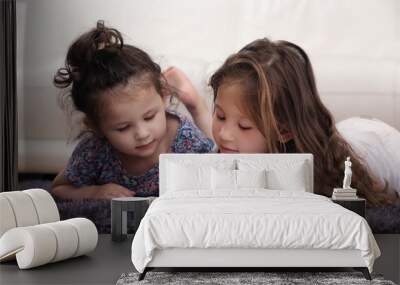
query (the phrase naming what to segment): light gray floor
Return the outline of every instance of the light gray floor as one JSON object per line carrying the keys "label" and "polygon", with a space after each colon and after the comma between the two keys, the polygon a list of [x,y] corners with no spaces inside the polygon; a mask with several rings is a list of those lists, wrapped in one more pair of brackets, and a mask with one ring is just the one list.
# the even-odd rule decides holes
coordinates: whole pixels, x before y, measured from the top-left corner
{"label": "light gray floor", "polygon": [[26,270],[19,270],[16,262],[9,262],[0,264],[0,285],[17,284],[115,284],[122,273],[135,271],[130,257],[132,238],[134,237],[129,235],[127,240],[117,243],[111,241],[111,235],[99,235],[99,241],[95,250],[86,256],[83,256]]}

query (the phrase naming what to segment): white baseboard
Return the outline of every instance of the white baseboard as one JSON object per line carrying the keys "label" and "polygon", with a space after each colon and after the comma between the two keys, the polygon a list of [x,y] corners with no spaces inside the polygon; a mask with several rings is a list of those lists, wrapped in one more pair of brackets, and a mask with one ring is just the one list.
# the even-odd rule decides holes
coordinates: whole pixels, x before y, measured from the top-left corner
{"label": "white baseboard", "polygon": [[18,147],[18,172],[21,173],[51,173],[49,174],[57,173],[65,166],[77,142],[68,143],[64,140],[19,140]]}

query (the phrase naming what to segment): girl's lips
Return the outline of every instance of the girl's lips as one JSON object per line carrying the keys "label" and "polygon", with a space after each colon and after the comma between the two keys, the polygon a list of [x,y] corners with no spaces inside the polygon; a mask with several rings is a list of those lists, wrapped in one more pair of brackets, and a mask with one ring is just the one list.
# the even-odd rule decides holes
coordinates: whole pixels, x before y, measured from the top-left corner
{"label": "girl's lips", "polygon": [[153,141],[152,141],[149,143],[144,145],[138,146],[136,146],[136,149],[140,149],[141,150],[146,149],[152,146],[155,141],[154,139]]}
{"label": "girl's lips", "polygon": [[221,152],[226,153],[238,153],[238,151],[236,150],[221,146],[220,149]]}

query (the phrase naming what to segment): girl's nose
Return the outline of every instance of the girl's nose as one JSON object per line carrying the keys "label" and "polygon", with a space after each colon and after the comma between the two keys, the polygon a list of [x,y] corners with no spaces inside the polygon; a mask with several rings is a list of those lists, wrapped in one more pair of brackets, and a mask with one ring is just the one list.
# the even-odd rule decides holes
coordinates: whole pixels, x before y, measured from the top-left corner
{"label": "girl's nose", "polygon": [[137,127],[135,131],[134,136],[135,140],[145,140],[150,134],[149,130],[147,128],[143,127]]}
{"label": "girl's nose", "polygon": [[219,133],[221,140],[228,141],[232,141],[233,139],[233,135],[229,127],[225,126],[222,126],[220,129]]}

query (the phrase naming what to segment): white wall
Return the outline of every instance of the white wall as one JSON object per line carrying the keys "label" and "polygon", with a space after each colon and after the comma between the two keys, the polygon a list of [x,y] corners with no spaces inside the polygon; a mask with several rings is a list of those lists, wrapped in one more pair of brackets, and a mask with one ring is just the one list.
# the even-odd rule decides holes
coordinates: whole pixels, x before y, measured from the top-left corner
{"label": "white wall", "polygon": [[283,39],[297,43],[307,51],[313,64],[321,97],[338,121],[356,115],[376,117],[400,129],[400,1],[394,0],[211,0],[194,1],[174,0],[116,0],[112,1],[102,0],[17,0],[18,36],[18,88],[20,153],[19,170],[25,172],[57,172],[65,163],[74,145],[65,143],[70,134],[65,116],[56,103],[59,92],[52,85],[52,78],[55,72],[63,63],[68,47],[75,38],[95,25],[96,21],[100,19],[122,31],[128,42],[146,50],[161,66],[176,65],[186,71],[202,93],[210,99],[211,92],[206,83],[210,75],[223,61],[226,57],[254,39],[266,36],[274,40]]}

